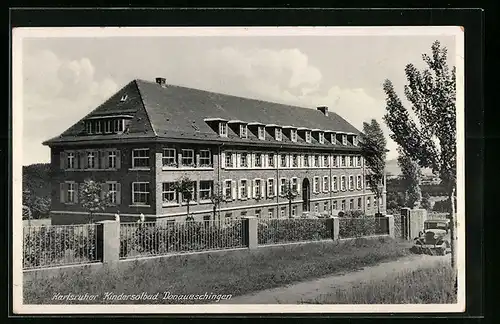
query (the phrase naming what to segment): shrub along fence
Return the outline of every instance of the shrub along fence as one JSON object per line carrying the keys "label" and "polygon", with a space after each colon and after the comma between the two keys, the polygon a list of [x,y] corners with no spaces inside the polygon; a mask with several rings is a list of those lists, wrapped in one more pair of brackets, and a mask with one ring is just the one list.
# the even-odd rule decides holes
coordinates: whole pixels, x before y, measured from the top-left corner
{"label": "shrub along fence", "polygon": [[23,262],[23,269],[44,268],[65,265],[100,262],[107,263],[140,257],[182,254],[182,253],[244,248],[252,249],[267,245],[324,240],[331,240],[380,234],[394,237],[394,220],[392,216],[378,217],[342,218],[337,217],[324,219],[259,219],[251,217],[221,222],[217,221],[191,221],[175,223],[159,222],[122,223],[115,221],[102,221],[95,224],[81,225],[65,225],[32,227],[24,227]]}

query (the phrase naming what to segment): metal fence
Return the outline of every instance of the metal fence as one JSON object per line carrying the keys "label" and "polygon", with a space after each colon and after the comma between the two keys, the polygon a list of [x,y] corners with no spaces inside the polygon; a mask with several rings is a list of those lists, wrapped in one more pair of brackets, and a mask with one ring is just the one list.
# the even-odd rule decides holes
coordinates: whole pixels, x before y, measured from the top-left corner
{"label": "metal fence", "polygon": [[401,215],[395,215],[394,218],[394,233],[395,238],[402,238],[403,232],[402,228]]}
{"label": "metal fence", "polygon": [[381,235],[388,234],[388,224],[386,218],[378,217],[373,217],[369,216],[367,217],[351,218],[343,217],[339,218],[339,238],[352,238],[368,236],[375,235]]}
{"label": "metal fence", "polygon": [[97,224],[85,224],[81,225],[60,225],[38,226],[29,226],[23,227],[23,269],[31,269],[67,265],[71,265],[98,262],[100,261],[97,256],[96,246]]}
{"label": "metal fence", "polygon": [[332,239],[332,232],[328,228],[327,223],[327,219],[302,219],[281,218],[277,219],[259,219],[258,224],[258,245],[264,245],[282,243],[313,241],[328,239]]}
{"label": "metal fence", "polygon": [[212,220],[205,220],[201,221],[193,221],[169,223],[161,222],[124,223],[120,225],[120,259],[131,258],[141,256],[153,256],[169,254],[238,248],[245,247],[242,222],[241,220],[216,221]]}

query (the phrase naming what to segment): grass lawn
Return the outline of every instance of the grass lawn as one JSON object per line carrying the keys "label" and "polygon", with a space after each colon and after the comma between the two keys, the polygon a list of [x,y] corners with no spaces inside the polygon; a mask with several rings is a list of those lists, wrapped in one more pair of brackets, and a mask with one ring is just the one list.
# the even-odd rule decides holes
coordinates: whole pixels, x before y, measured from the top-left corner
{"label": "grass lawn", "polygon": [[[205,303],[214,301],[190,300],[175,301],[162,299],[163,293],[180,294],[220,294],[236,296],[341,272],[350,271],[366,266],[399,258],[410,253],[407,244],[399,243],[387,237],[369,239],[358,239],[339,243],[331,242],[321,242],[292,245],[265,247],[254,250],[246,250],[168,257],[147,260],[120,262],[117,268],[102,267],[92,270],[88,267],[71,268],[51,278],[37,276],[29,281],[24,280],[24,304],[111,303]],[[102,296],[107,292],[118,294],[139,294],[143,292],[150,294],[159,293],[160,298],[156,300],[116,301],[103,300]],[[99,295],[96,301],[61,301],[51,299],[56,294],[94,294]]]}
{"label": "grass lawn", "polygon": [[430,268],[423,268],[390,276],[384,280],[376,281],[362,282],[352,286],[336,290],[329,294],[318,297],[313,300],[306,300],[302,303],[329,304],[449,304],[457,302],[457,296],[455,288],[455,276],[449,264],[441,263],[438,266]]}

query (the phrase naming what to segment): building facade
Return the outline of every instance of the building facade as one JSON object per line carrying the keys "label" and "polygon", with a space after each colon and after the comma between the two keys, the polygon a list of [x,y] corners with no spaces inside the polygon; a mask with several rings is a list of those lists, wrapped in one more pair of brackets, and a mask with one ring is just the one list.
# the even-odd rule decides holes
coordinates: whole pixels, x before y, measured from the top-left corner
{"label": "building facade", "polygon": [[[312,109],[284,105],[165,84],[164,78],[157,78],[155,83],[135,79],[81,120],[59,136],[43,143],[51,147],[52,203],[51,209],[53,224],[87,223],[87,214],[78,201],[80,186],[87,178],[99,182],[111,199],[111,205],[95,216],[95,220],[112,219],[119,212],[122,222],[135,221],[143,214],[148,221],[185,219],[187,215],[187,198],[175,190],[175,182],[183,177],[193,181],[192,199],[189,203],[190,214],[196,219],[220,219],[256,216],[260,218],[298,217],[305,213],[334,214],[341,210],[360,210],[367,214],[385,211],[385,190],[379,202],[367,186],[366,177],[367,173],[358,143],[359,131],[325,106]],[[286,197],[287,187],[296,193],[291,200]],[[223,198],[219,204],[213,204],[216,197]]]}

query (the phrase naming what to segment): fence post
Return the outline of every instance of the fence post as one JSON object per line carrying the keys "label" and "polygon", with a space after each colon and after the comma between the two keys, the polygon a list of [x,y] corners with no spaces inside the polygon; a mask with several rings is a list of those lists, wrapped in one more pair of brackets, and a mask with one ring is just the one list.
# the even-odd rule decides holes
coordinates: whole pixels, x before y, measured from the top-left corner
{"label": "fence post", "polygon": [[258,237],[257,228],[258,228],[257,224],[258,220],[256,217],[252,216],[246,216],[242,218],[243,238],[243,243],[250,249],[256,249],[258,246]]}
{"label": "fence post", "polygon": [[332,232],[332,239],[334,240],[338,240],[339,238],[339,232],[340,226],[339,217],[332,217],[332,218],[328,220],[331,220]]}
{"label": "fence post", "polygon": [[120,223],[116,221],[107,220],[97,222],[97,234],[96,238],[97,242],[97,256],[103,263],[107,264],[115,262],[119,260],[120,248]]}
{"label": "fence post", "polygon": [[395,238],[395,231],[394,220],[394,216],[392,215],[386,215],[385,218],[387,222],[387,233],[390,237]]}

